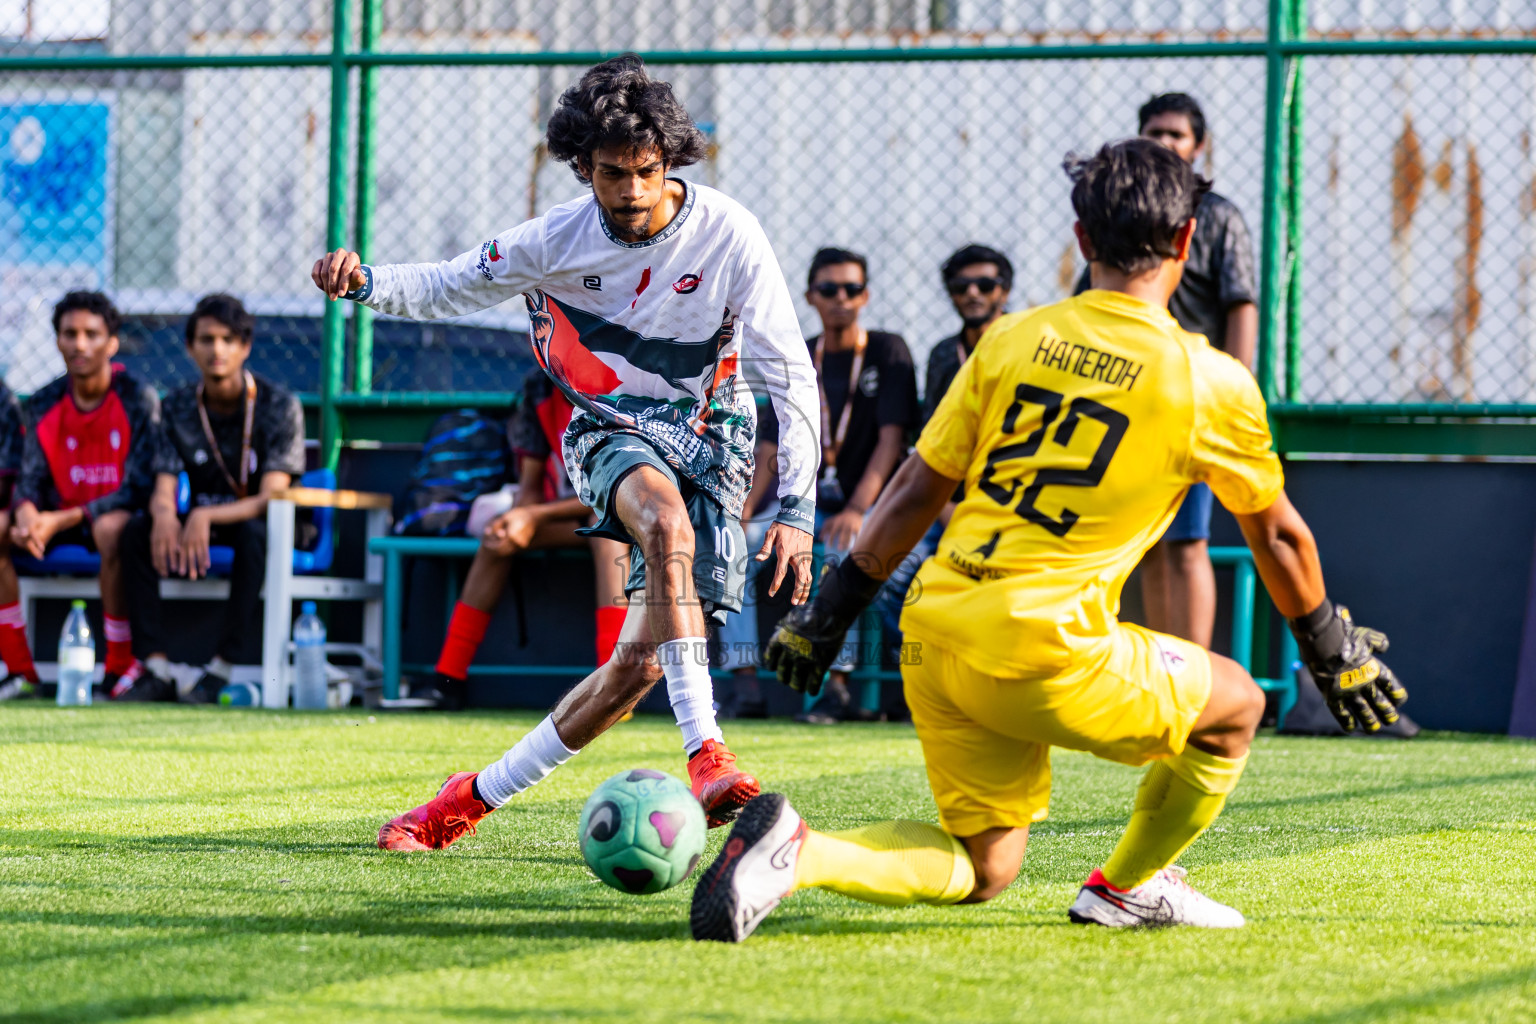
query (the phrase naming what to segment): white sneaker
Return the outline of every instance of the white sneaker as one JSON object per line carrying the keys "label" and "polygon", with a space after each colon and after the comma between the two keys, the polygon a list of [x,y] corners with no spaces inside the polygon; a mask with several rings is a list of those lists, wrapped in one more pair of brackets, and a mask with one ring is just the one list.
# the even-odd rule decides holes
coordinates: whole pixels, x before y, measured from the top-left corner
{"label": "white sneaker", "polygon": [[1245,926],[1245,919],[1240,912],[1204,896],[1187,883],[1185,868],[1172,866],[1159,872],[1143,884],[1127,891],[1116,890],[1107,884],[1097,869],[1084,885],[1069,910],[1070,921],[1081,924],[1096,924],[1112,927],[1144,927],[1180,924],[1209,928],[1237,928]]}
{"label": "white sneaker", "polygon": [[7,701],[34,694],[36,689],[22,674],[14,674],[3,679],[0,683],[0,701]]}
{"label": "white sneaker", "polygon": [[745,939],[793,888],[797,863],[807,827],[782,794],[770,793],[755,797],[744,806],[719,855],[700,878],[693,893],[690,920],[693,937],[701,941],[739,942]]}

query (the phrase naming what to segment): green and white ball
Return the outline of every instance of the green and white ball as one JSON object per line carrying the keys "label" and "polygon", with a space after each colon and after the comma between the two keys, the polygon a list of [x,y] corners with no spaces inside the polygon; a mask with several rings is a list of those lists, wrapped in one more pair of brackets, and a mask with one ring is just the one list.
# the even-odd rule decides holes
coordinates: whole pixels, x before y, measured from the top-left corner
{"label": "green and white ball", "polygon": [[630,894],[653,894],[679,884],[695,867],[704,851],[707,828],[701,805],[685,783],[660,771],[642,768],[624,771],[607,779],[592,793],[581,813],[579,826],[580,846],[584,860],[598,878],[611,887]]}

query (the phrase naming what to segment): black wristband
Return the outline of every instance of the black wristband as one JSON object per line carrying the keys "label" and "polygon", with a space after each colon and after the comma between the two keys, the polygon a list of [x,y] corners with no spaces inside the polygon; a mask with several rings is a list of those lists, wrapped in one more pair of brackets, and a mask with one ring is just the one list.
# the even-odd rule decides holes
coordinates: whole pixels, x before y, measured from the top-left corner
{"label": "black wristband", "polygon": [[1297,642],[1302,661],[1309,666],[1327,663],[1342,656],[1345,640],[1344,623],[1331,601],[1325,598],[1317,608],[1303,616],[1288,620],[1289,626]]}
{"label": "black wristband", "polygon": [[836,567],[823,576],[815,602],[816,610],[837,627],[848,628],[874,599],[884,582],[872,578],[859,567],[851,555],[842,559]]}

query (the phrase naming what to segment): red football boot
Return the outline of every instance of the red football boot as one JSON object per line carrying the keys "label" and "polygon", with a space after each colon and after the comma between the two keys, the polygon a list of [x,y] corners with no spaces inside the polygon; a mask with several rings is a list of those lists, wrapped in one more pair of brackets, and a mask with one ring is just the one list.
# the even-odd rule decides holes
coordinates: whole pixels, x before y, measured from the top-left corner
{"label": "red football boot", "polygon": [[460,772],[451,775],[431,801],[400,816],[382,826],[377,837],[380,849],[415,851],[445,848],[466,834],[475,834],[477,823],[494,810],[474,797],[473,784],[478,772]]}
{"label": "red football boot", "polygon": [[737,769],[735,756],[721,742],[706,740],[700,749],[688,762],[691,789],[705,810],[708,828],[716,828],[734,821],[745,804],[760,794],[760,784],[754,777]]}

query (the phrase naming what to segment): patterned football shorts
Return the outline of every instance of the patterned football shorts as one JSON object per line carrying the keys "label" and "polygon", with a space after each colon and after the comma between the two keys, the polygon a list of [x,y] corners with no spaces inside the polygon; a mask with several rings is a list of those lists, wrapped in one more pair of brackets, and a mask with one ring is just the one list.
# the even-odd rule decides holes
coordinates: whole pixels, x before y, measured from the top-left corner
{"label": "patterned football shorts", "polygon": [[692,572],[697,598],[701,601],[705,615],[723,624],[725,613],[741,610],[747,556],[746,543],[740,520],[727,514],[712,498],[680,476],[646,440],[634,434],[613,434],[590,453],[583,467],[595,498],[594,510],[598,522],[576,532],[610,538],[630,545],[630,572],[624,588],[627,596],[645,588],[647,566],[640,545],[633,539],[616,513],[614,497],[623,479],[642,466],[651,466],[670,480],[685,503],[694,532]]}

